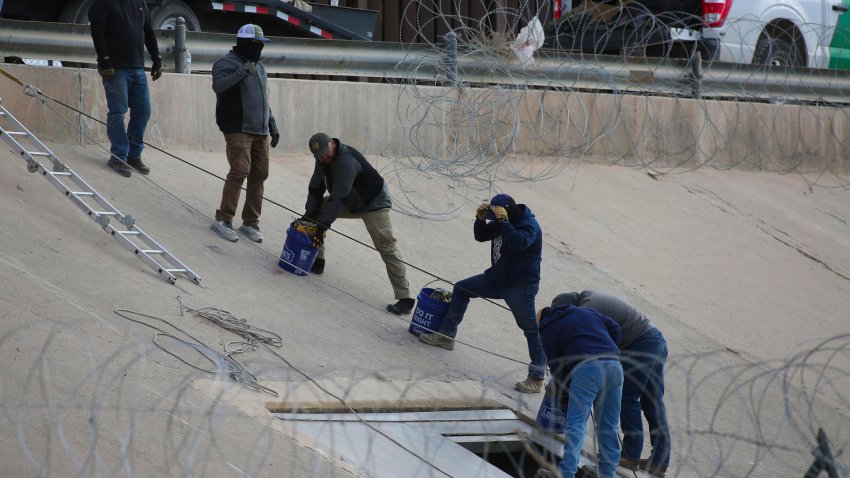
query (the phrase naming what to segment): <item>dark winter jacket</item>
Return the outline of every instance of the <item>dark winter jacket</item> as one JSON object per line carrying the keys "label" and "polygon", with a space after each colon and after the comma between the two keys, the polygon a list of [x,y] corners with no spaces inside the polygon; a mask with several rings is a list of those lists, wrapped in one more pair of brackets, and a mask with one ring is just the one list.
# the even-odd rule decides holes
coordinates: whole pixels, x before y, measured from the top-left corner
{"label": "dark winter jacket", "polygon": [[217,96],[216,107],[216,122],[222,132],[226,134],[239,132],[257,135],[267,135],[277,132],[276,122],[268,104],[267,89],[267,77],[264,65],[260,62],[256,62],[256,71],[250,75],[243,66],[248,60],[232,50],[215,62],[212,69],[212,87]]}
{"label": "dark winter jacket", "polygon": [[620,298],[607,293],[589,290],[585,290],[580,293],[574,292],[560,294],[552,300],[552,306],[567,304],[591,308],[602,314],[611,318],[621,327],[621,338],[618,344],[621,350],[625,350],[634,342],[647,333],[656,329],[646,316],[638,311],[634,306]]}
{"label": "dark winter jacket", "polygon": [[151,19],[145,0],[96,0],[89,9],[88,14],[91,32],[95,49],[98,56],[98,64],[103,65],[101,59],[108,56],[113,68],[145,68],[144,47],[148,50],[151,58],[159,58],[158,44],[151,25]]}
{"label": "dark winter jacket", "polygon": [[474,238],[480,242],[491,241],[491,267],[484,272],[486,277],[500,284],[514,284],[540,281],[540,266],[542,258],[542,231],[532,212],[523,203],[516,206],[520,212],[519,217],[503,222],[481,220],[476,218],[474,226]]}
{"label": "dark winter jacket", "polygon": [[619,350],[616,344],[619,343],[621,330],[618,324],[608,317],[592,309],[569,305],[553,307],[540,323],[539,333],[551,373],[559,384],[566,384],[574,367],[583,361],[601,357],[619,357]]}
{"label": "dark winter jacket", "polygon": [[[350,146],[340,143],[338,139],[332,138],[337,145],[336,154],[330,163],[326,165],[316,160],[313,174],[309,182],[308,197],[305,208],[307,218],[317,218],[317,223],[323,227],[329,227],[336,219],[345,207],[354,214],[388,208],[392,206],[391,199],[383,178],[358,150]],[[325,191],[329,192],[329,200],[323,205],[322,203]]]}

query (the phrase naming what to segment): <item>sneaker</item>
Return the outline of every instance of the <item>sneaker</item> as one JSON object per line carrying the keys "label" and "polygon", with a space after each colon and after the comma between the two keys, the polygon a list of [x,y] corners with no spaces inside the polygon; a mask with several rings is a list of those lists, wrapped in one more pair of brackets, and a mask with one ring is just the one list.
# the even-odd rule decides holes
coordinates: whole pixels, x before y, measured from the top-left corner
{"label": "sneaker", "polygon": [[645,471],[655,478],[666,478],[667,466],[651,465],[648,459],[641,459],[639,462],[639,466],[641,470]]}
{"label": "sneaker", "polygon": [[243,224],[243,225],[239,227],[239,231],[246,235],[249,239],[253,241],[258,243],[262,243],[263,237],[258,226],[256,225],[252,226],[248,226]]}
{"label": "sneaker", "polygon": [[238,236],[235,231],[232,230],[232,223],[221,220],[219,220],[211,224],[210,228],[223,238],[229,241],[235,242],[238,241]]}
{"label": "sneaker", "polygon": [[128,158],[127,163],[128,166],[134,169],[140,173],[145,175],[149,174],[150,170],[142,161],[141,158]]}
{"label": "sneaker", "polygon": [[325,267],[325,259],[321,258],[316,258],[311,268],[310,272],[317,275],[321,275],[324,271]]}
{"label": "sneaker", "polygon": [[455,346],[455,339],[441,334],[435,333],[423,333],[418,336],[420,341],[429,345],[443,348],[449,350],[453,350]]}
{"label": "sneaker", "polygon": [[521,382],[517,382],[514,388],[522,393],[538,393],[542,391],[544,382],[544,379],[535,377],[529,375],[525,380]]}
{"label": "sneaker", "polygon": [[631,459],[626,457],[621,456],[618,466],[626,468],[632,471],[637,471],[640,466],[640,460],[635,459]]}
{"label": "sneaker", "polygon": [[390,304],[386,306],[386,310],[396,315],[404,315],[410,313],[413,308],[415,304],[415,300],[411,298],[399,299],[395,304]]}
{"label": "sneaker", "polygon": [[130,177],[132,173],[130,167],[123,161],[117,159],[113,157],[111,157],[108,162],[107,165],[111,168],[117,173],[125,177]]}

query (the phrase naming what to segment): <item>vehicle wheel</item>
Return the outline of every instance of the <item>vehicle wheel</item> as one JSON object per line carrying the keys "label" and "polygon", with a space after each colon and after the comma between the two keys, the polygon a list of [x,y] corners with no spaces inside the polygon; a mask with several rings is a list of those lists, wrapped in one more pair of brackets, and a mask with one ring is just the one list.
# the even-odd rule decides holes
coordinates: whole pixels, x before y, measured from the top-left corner
{"label": "vehicle wheel", "polygon": [[201,31],[200,24],[194,12],[185,4],[179,0],[165,0],[159,6],[152,8],[151,15],[152,24],[154,29],[169,30],[176,30],[177,18],[182,16],[185,20],[186,27],[187,31],[192,31],[197,32]]}
{"label": "vehicle wheel", "polygon": [[58,18],[59,23],[85,24],[89,24],[88,15],[88,10],[94,2],[94,0],[76,0],[68,3],[63,9]]}
{"label": "vehicle wheel", "polygon": [[799,47],[788,38],[776,37],[771,37],[768,33],[763,33],[758,41],[754,52],[753,63],[774,66],[805,66],[806,60]]}

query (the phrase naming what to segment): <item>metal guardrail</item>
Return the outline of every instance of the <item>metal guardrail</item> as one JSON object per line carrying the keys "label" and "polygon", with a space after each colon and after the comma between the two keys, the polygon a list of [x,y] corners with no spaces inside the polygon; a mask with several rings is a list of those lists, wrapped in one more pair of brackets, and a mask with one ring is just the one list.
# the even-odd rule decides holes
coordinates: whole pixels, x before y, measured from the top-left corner
{"label": "metal guardrail", "polygon": [[[516,61],[499,60],[479,54],[454,53],[450,38],[446,49],[442,50],[426,45],[402,45],[397,43],[289,38],[278,37],[265,46],[262,60],[270,73],[304,75],[342,76],[433,81],[443,84],[492,84],[668,94],[695,97],[711,97],[839,103],[850,103],[850,72],[800,68],[786,68],[720,63],[706,64],[686,60],[606,56],[582,57],[578,55],[541,53],[532,67],[524,68]],[[28,58],[54,59],[83,63],[94,63],[95,55],[88,26],[81,25],[20,21],[0,19],[0,55]],[[186,47],[191,53],[191,70],[209,71],[214,61],[234,45],[234,35],[210,33],[186,32]],[[167,66],[175,65],[176,40],[178,36],[175,31],[157,31],[160,49]]]}

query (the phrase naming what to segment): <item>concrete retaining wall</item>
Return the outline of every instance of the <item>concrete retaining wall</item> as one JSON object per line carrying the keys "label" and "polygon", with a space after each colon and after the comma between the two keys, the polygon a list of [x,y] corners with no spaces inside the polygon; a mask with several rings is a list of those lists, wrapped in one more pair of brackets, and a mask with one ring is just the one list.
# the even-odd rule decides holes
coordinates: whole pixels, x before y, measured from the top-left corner
{"label": "concrete retaining wall", "polygon": [[[473,157],[507,159],[515,154],[647,167],[716,167],[784,171],[821,170],[846,171],[850,121],[842,108],[668,98],[517,89],[453,89],[366,83],[271,79],[269,96],[282,135],[278,151],[306,153],[306,140],[316,131],[325,131],[367,151],[392,156],[430,156],[445,160],[463,160]],[[215,100],[209,76],[165,74],[159,81],[150,83],[153,110],[146,140],[163,148],[221,150],[224,143],[214,119]],[[105,127],[53,103],[48,103],[70,121],[70,125],[34,99],[23,95],[19,86],[0,76],[0,93],[4,105],[43,140],[65,143],[88,142],[82,133],[106,144]],[[3,64],[2,68],[52,97],[105,121],[106,105],[97,71]]]}

